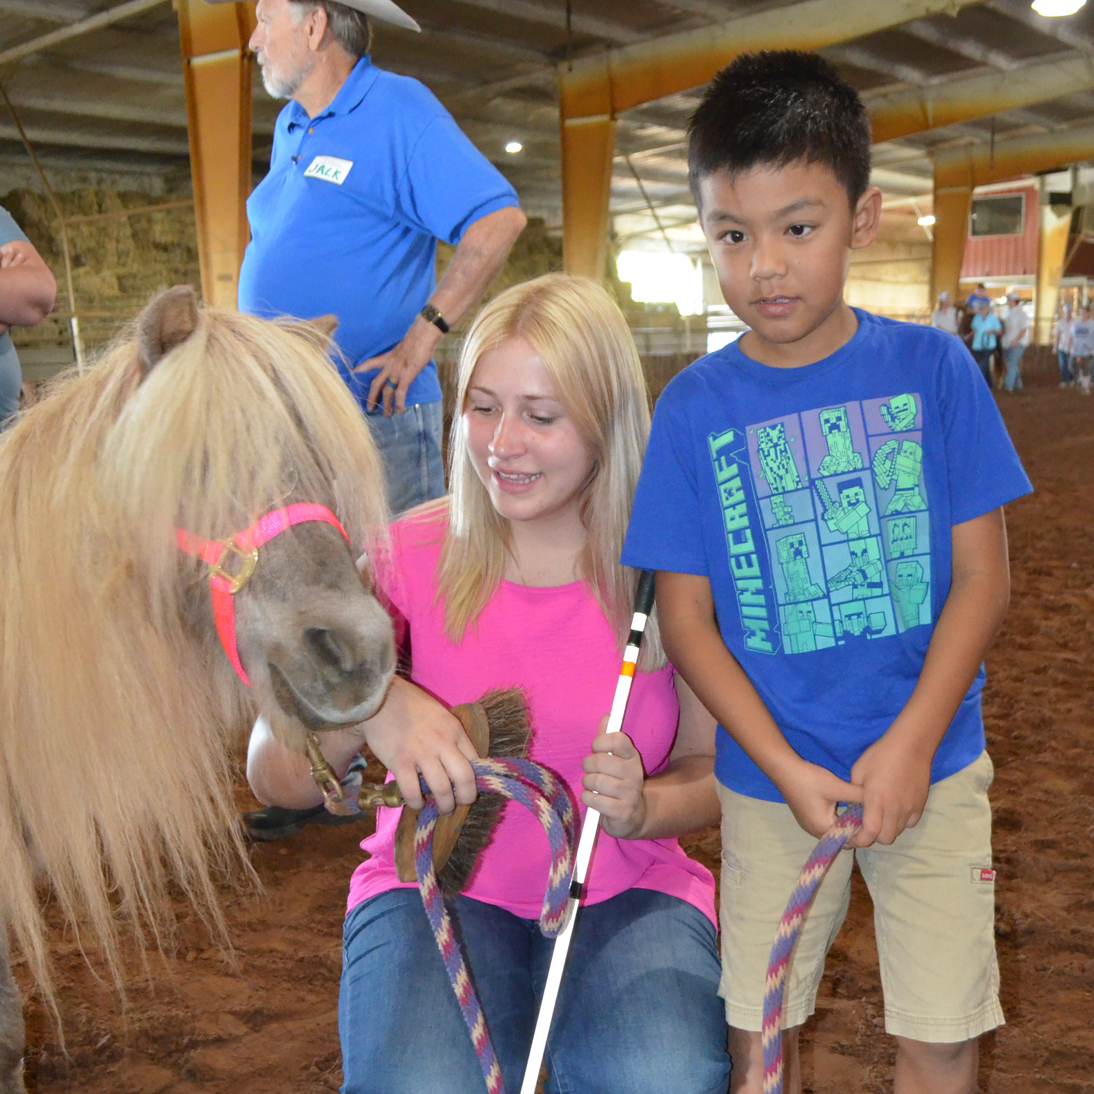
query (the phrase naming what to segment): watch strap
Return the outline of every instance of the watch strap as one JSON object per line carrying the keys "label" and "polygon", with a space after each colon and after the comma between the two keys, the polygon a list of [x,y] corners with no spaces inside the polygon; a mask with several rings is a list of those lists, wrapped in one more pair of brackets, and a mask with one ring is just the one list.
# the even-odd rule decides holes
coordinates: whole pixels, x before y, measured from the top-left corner
{"label": "watch strap", "polygon": [[422,309],[420,313],[423,318],[437,327],[444,334],[448,334],[450,327],[439,310],[428,302]]}

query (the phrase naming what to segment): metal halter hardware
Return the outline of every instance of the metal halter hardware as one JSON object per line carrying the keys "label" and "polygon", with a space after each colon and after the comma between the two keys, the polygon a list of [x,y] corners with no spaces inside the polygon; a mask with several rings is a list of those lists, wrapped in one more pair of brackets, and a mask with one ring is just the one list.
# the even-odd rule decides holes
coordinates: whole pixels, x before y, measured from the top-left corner
{"label": "metal halter hardware", "polygon": [[294,503],[266,514],[244,530],[222,540],[210,540],[182,529],[177,530],[177,544],[182,551],[200,558],[210,567],[209,582],[215,625],[223,648],[244,685],[251,686],[239,656],[236,637],[234,597],[249,581],[257,566],[259,548],[293,525],[315,521],[328,523],[335,527],[349,544],[349,536],[333,512],[325,506],[312,503]]}

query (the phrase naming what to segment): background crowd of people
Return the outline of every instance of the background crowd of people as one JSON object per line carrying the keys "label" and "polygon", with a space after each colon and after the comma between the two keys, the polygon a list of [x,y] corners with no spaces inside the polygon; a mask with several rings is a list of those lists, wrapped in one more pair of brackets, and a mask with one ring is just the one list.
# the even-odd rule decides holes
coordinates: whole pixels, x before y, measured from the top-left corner
{"label": "background crowd of people", "polygon": [[989,387],[1014,392],[1022,389],[1021,360],[1030,338],[1030,322],[1023,302],[1016,292],[1007,292],[1006,306],[1001,315],[997,314],[984,284],[980,283],[967,299],[963,307],[955,307],[947,290],[940,293],[937,306],[931,316],[931,325],[961,338],[973,354]]}

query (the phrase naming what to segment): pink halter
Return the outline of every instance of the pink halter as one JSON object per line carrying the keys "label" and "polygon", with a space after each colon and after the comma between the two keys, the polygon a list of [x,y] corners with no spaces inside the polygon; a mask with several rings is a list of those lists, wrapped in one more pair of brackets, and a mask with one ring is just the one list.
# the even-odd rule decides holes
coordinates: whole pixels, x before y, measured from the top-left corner
{"label": "pink halter", "polygon": [[[177,542],[180,549],[187,553],[201,558],[210,568],[209,585],[216,629],[222,645],[235,670],[246,686],[251,686],[239,656],[236,638],[234,596],[247,584],[257,564],[259,548],[293,525],[313,521],[324,522],[335,526],[349,544],[349,536],[332,511],[324,506],[311,503],[294,503],[266,514],[246,529],[223,540],[210,540],[181,529],[177,531]],[[229,554],[239,558],[239,568],[234,574],[225,568]]]}

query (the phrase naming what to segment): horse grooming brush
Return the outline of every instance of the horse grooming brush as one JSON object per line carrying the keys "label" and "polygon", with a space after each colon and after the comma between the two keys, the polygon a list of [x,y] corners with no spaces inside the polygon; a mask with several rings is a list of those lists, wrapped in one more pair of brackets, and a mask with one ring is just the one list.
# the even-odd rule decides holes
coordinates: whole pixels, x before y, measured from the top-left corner
{"label": "horse grooming brush", "polygon": [[[437,818],[433,836],[433,861],[442,893],[451,897],[465,888],[479,856],[488,844],[507,798],[497,793],[483,791],[472,805],[459,805],[452,814]],[[519,689],[490,691],[477,702],[454,707],[451,712],[458,717],[481,758],[497,759],[525,759],[530,741],[530,728],[526,703]],[[339,814],[352,814],[382,805],[392,808],[404,807],[395,836],[395,863],[400,882],[417,882],[414,841],[419,812],[407,807],[396,783],[362,784],[356,801],[345,797],[332,770],[309,740],[309,755],[316,780],[324,790],[327,810]]]}

